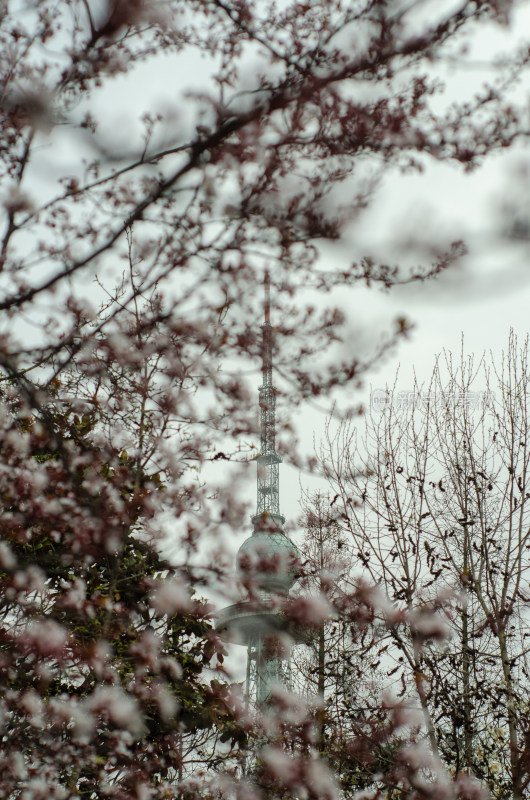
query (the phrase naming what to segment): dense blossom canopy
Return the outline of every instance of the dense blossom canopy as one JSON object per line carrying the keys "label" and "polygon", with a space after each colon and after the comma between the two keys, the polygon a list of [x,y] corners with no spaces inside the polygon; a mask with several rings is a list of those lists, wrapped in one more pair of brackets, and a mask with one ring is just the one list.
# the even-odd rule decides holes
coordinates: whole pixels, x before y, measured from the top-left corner
{"label": "dense blossom canopy", "polygon": [[[11,799],[206,797],[334,797],[338,785],[319,742],[319,704],[281,692],[261,718],[250,714],[226,670],[224,646],[214,631],[204,594],[233,592],[233,562],[222,545],[229,532],[242,529],[245,509],[235,490],[236,462],[248,460],[257,426],[247,373],[259,366],[258,292],[265,267],[270,270],[277,315],[278,376],[292,406],[354,384],[373,360],[409,328],[404,319],[375,355],[363,359],[349,339],[344,311],[334,306],[337,288],[343,298],[360,281],[384,284],[435,276],[460,258],[466,246],[450,236],[420,265],[378,263],[372,255],[345,250],[332,264],[319,257],[324,242],[342,242],[371,200],[384,171],[421,170],[437,159],[467,171],[528,133],[528,107],[513,90],[528,65],[529,46],[508,48],[479,90],[464,97],[443,95],[443,69],[474,66],[466,45],[491,28],[507,30],[518,5],[507,0],[408,3],[397,0],[288,0],[278,4],[257,0],[39,0],[6,0],[0,6],[0,163],[2,212],[0,238],[0,499],[0,685],[0,765],[3,795]],[[341,741],[342,757],[363,764],[363,781],[347,789],[414,797],[479,797],[480,791],[469,775],[450,776],[421,742],[422,729],[407,715],[405,702],[386,698]],[[364,583],[334,596],[333,609],[356,639],[369,629],[385,598]],[[144,74],[155,74],[175,92],[164,114],[133,106]],[[292,616],[300,624],[321,626],[333,604],[320,598],[293,601]],[[391,765],[371,761],[365,745],[369,731],[374,742],[402,743]],[[285,423],[279,433],[279,449],[298,465],[302,459]],[[204,480],[208,461],[234,469]],[[200,87],[193,79],[198,64],[209,73]],[[428,614],[421,635],[429,636]]]}

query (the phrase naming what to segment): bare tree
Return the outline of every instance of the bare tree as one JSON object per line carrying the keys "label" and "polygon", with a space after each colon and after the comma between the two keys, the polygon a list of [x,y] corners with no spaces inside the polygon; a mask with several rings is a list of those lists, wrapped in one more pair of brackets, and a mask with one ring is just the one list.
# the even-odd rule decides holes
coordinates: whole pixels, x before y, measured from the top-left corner
{"label": "bare tree", "polygon": [[[374,655],[381,640],[381,631],[374,625],[360,627],[357,620],[348,613],[355,580],[353,568],[355,560],[351,542],[337,519],[337,510],[330,497],[318,492],[304,495],[302,501],[304,529],[304,538],[300,546],[302,576],[298,590],[302,596],[312,595],[331,605],[329,620],[318,627],[303,646],[295,651],[294,665],[298,691],[316,698],[320,753],[331,763],[343,790],[348,796],[372,784],[373,772],[388,770],[392,762],[392,751],[398,748],[399,737],[378,738],[382,719],[378,719],[382,685]],[[369,731],[373,737],[371,758],[366,761],[351,752],[351,746],[360,735],[370,742]]]}
{"label": "bare tree", "polygon": [[[527,743],[528,640],[529,508],[530,489],[528,479],[530,419],[528,413],[528,340],[520,348],[513,333],[501,365],[497,368],[491,359],[453,361],[450,355],[438,360],[430,384],[407,394],[389,393],[389,404],[379,416],[373,412],[361,442],[352,426],[344,425],[335,437],[328,437],[327,461],[333,488],[339,496],[341,527],[351,537],[359,566],[374,581],[381,583],[391,600],[407,616],[392,625],[384,647],[388,677],[401,681],[403,695],[417,698],[424,715],[424,728],[432,748],[456,771],[466,770],[486,779],[495,797],[526,797],[530,778]],[[451,636],[443,646],[424,640],[421,622],[425,603],[438,603]]]}

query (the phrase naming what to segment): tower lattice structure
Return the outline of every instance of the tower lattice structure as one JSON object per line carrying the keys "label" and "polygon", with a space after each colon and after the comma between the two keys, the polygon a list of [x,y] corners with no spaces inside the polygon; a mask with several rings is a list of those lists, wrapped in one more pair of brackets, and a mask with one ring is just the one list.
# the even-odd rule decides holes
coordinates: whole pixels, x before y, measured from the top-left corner
{"label": "tower lattice structure", "polygon": [[280,513],[279,492],[279,467],[281,459],[276,450],[276,389],[273,383],[273,331],[270,321],[270,282],[268,272],[265,277],[265,318],[262,327],[262,383],[259,389],[260,437],[260,452],[257,458],[257,513],[252,517],[253,533],[241,546],[237,556],[238,573],[248,593],[246,598],[222,610],[218,615],[217,630],[228,639],[247,646],[246,692],[250,703],[256,707],[262,707],[268,703],[275,685],[289,686],[291,671],[288,641],[303,641],[302,634],[290,625],[281,608],[288,599],[290,590],[297,579],[299,555],[297,548],[285,534],[283,528],[286,518]]}
{"label": "tower lattice structure", "polygon": [[265,320],[262,326],[262,384],[259,388],[260,432],[260,453],[257,459],[257,513],[253,521],[258,523],[264,515],[271,516],[280,526],[286,521],[280,513],[279,502],[279,466],[281,459],[276,450],[276,389],[273,384],[272,366],[273,332],[270,320],[270,280],[267,272],[265,278]]}

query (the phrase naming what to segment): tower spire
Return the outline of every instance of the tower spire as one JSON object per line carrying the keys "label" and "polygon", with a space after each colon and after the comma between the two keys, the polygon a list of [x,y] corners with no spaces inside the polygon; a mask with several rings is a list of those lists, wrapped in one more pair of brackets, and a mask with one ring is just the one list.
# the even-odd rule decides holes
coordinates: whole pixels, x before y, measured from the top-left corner
{"label": "tower spire", "polygon": [[261,442],[260,453],[257,459],[257,511],[253,519],[254,529],[261,529],[266,522],[273,521],[275,528],[281,527],[285,521],[279,510],[279,466],[281,459],[276,450],[276,389],[273,384],[272,373],[273,331],[270,321],[270,276],[267,269],[264,278],[264,322],[261,327],[262,333],[262,384],[259,388],[260,430]]}
{"label": "tower spire", "polygon": [[270,275],[267,269],[264,276],[265,302],[265,324],[270,324]]}

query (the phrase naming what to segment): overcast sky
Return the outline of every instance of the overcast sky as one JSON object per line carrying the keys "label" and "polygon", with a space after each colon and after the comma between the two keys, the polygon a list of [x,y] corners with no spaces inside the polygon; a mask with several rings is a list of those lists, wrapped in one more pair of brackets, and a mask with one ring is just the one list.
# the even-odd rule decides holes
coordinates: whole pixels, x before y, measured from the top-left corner
{"label": "overcast sky", "polygon": [[[400,366],[399,390],[412,390],[414,371],[421,381],[429,378],[436,354],[444,349],[459,352],[463,333],[466,351],[478,354],[491,350],[498,356],[506,344],[510,328],[523,338],[527,335],[530,303],[530,240],[504,237],[516,213],[523,225],[530,222],[530,155],[523,144],[510,153],[491,157],[481,169],[468,176],[461,167],[426,161],[423,174],[387,173],[368,210],[352,223],[340,245],[321,244],[322,264],[332,264],[338,259],[350,262],[366,254],[390,263],[401,260],[411,264],[429,264],[431,249],[464,238],[471,255],[435,281],[385,292],[360,286],[342,307],[348,319],[346,345],[363,357],[382,340],[396,318],[405,316],[414,326],[408,337],[365,378],[364,389],[346,401],[369,403],[370,388],[381,389],[394,382],[395,371]],[[136,68],[131,74],[108,80],[90,104],[100,121],[100,135],[118,153],[127,151],[141,135],[139,116],[147,110],[167,116],[160,136],[169,136],[174,128],[193,124],[185,94],[190,88],[207,89],[211,86],[211,64],[199,58],[186,57],[164,57]],[[529,3],[525,5],[512,32],[487,26],[479,40],[472,45],[478,63],[520,42],[530,27]],[[438,102],[479,89],[491,73],[482,66],[465,72],[446,65],[440,74],[447,85],[447,94]],[[304,451],[310,451],[323,432],[326,414],[310,409],[295,419]],[[290,520],[298,516],[298,472],[284,465],[281,472],[281,508]],[[62,161],[72,159],[72,170],[78,161],[77,142],[68,143],[65,137],[64,147],[49,148],[50,159],[58,153]],[[53,163],[44,159],[41,175],[36,175],[35,191],[45,191]],[[255,467],[250,464],[248,483],[241,488],[255,497]],[[528,83],[512,89],[518,98],[528,97]],[[256,404],[260,373],[256,371]],[[64,134],[57,128],[53,135],[59,138]],[[411,251],[409,245],[413,239],[416,243]]]}

